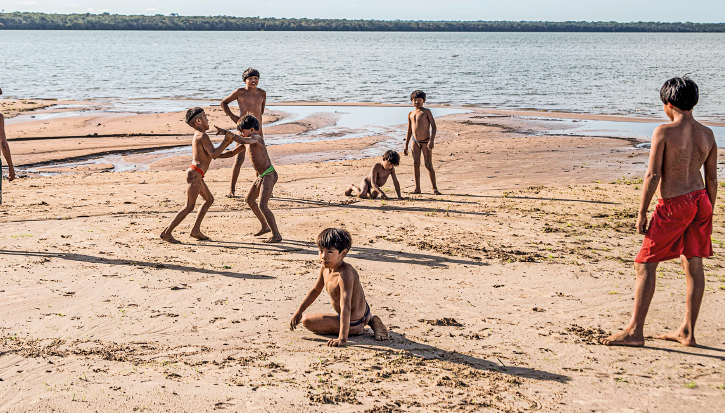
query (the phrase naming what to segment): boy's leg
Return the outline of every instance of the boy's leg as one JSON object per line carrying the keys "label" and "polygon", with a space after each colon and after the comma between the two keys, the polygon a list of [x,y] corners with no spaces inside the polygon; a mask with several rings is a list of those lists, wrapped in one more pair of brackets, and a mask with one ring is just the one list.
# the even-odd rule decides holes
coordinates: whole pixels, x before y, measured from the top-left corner
{"label": "boy's leg", "polygon": [[359,188],[353,184],[352,184],[346,189],[345,194],[347,196],[359,196],[360,192],[360,188]]}
{"label": "boy's leg", "polygon": [[262,227],[260,231],[254,234],[254,236],[258,236],[271,231],[271,230],[267,224],[266,220],[258,205],[256,201],[259,196],[260,190],[259,186],[257,185],[255,181],[250,188],[248,192],[246,197],[246,201],[252,211],[260,222]]}
{"label": "boy's leg", "polygon": [[[186,205],[174,218],[167,228],[161,233],[160,237],[169,242],[176,243],[180,242],[172,236],[173,230],[179,225],[194,208],[201,186],[200,184],[201,178],[196,172],[187,171],[187,180],[188,184],[187,191],[187,201]],[[198,176],[190,176],[190,174],[195,174]]]}
{"label": "boy's leg", "polygon": [[204,202],[200,207],[198,211],[194,226],[193,227],[190,236],[199,240],[207,240],[210,238],[201,233],[200,226],[203,219],[208,210],[213,203],[214,202],[214,198],[209,189],[203,180],[202,181],[200,190],[200,194],[204,200]]}
{"label": "boy's leg", "polygon": [[[238,178],[246,153],[246,151],[240,153],[236,156],[232,174],[230,191],[227,197],[233,198],[235,195],[235,189]],[[241,144],[236,144],[239,145]]]}
{"label": "boy's leg", "polygon": [[614,334],[602,341],[602,344],[609,345],[635,346],[639,347],[644,346],[644,342],[643,327],[648,310],[655,291],[656,283],[656,269],[659,263],[635,263],[637,275],[634,300],[634,308],[631,320],[625,329],[618,333]]}
{"label": "boy's leg", "polygon": [[676,341],[686,346],[696,346],[696,342],[694,334],[695,325],[699,312],[703,297],[705,286],[705,279],[702,258],[698,257],[687,258],[682,255],[681,260],[682,267],[685,272],[687,285],[686,311],[684,320],[681,326],[675,331],[665,334],[657,336],[658,339],[662,339]]}
{"label": "boy's leg", "polygon": [[387,328],[382,321],[377,315],[373,315],[370,319],[367,324],[373,329],[375,339],[379,341],[385,340],[389,340],[389,334]]}
{"label": "boy's leg", "polygon": [[272,195],[274,186],[278,179],[278,174],[275,172],[265,177],[261,185],[261,190],[259,206],[264,216],[268,227],[272,232],[272,237],[264,241],[266,243],[273,243],[280,242],[282,238],[277,226],[275,218],[268,206],[268,202]]}
{"label": "boy's leg", "polygon": [[432,150],[426,145],[422,145],[421,149],[423,153],[424,158],[425,166],[428,171],[429,175],[432,185],[433,193],[437,195],[442,194],[438,191],[437,186],[435,172],[433,168],[432,155]]}
{"label": "boy's leg", "polygon": [[412,153],[414,170],[415,188],[412,194],[421,194],[420,183],[420,162],[421,152],[420,145],[414,142],[413,141],[412,148]]}
{"label": "boy's leg", "polygon": [[[305,328],[316,334],[329,335],[338,335],[340,328],[340,318],[338,314],[305,313],[301,322]],[[366,323],[363,323],[357,326],[351,326],[348,333],[349,336],[359,335],[363,333]]]}

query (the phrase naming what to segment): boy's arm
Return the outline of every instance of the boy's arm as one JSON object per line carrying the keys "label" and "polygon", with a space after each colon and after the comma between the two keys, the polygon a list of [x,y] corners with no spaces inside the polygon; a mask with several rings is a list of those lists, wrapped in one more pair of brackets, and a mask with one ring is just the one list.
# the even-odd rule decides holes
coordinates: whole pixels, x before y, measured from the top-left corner
{"label": "boy's arm", "polygon": [[226,148],[233,140],[234,133],[227,131],[224,139],[222,143],[215,149],[211,140],[205,132],[202,138],[202,145],[204,149],[213,159],[217,159],[223,152]]}
{"label": "boy's arm", "polygon": [[324,279],[323,274],[324,268],[321,267],[319,277],[315,285],[308,293],[298,309],[293,316],[290,325],[290,330],[294,330],[301,321],[303,313],[316,299],[322,291],[324,287]]}
{"label": "boy's arm", "polygon": [[412,134],[412,127],[410,113],[408,115],[408,126],[404,150],[404,156],[408,156],[408,150],[409,144]]}
{"label": "boy's arm", "polygon": [[351,301],[353,293],[354,276],[347,271],[341,271],[340,276],[340,305],[341,309],[340,314],[340,329],[338,339],[333,339],[328,342],[328,346],[335,347],[341,347],[346,345],[347,339],[349,334],[351,311]]}
{"label": "boy's arm", "polygon": [[370,176],[371,176],[371,186],[375,189],[380,192],[382,200],[387,200],[388,198],[387,196],[382,189],[378,186],[377,181],[377,176],[378,164],[377,164],[373,166]]}
{"label": "boy's arm", "polygon": [[717,196],[717,188],[718,184],[717,179],[717,159],[718,151],[717,144],[715,141],[706,160],[704,166],[705,178],[705,182],[707,193],[714,211],[715,204]]}
{"label": "boy's arm", "polygon": [[226,151],[219,156],[219,158],[223,158],[221,159],[235,157],[237,154],[242,153],[246,154],[246,146],[242,144],[238,144],[236,148],[234,150]]}
{"label": "boy's arm", "polygon": [[431,111],[426,109],[426,113],[428,117],[431,127],[431,135],[428,146],[430,150],[434,148],[434,142],[436,135],[437,131],[437,127]]}
{"label": "boy's arm", "polygon": [[15,179],[15,173],[14,166],[12,161],[10,149],[6,137],[4,127],[4,116],[0,113],[0,151],[7,161],[9,174],[8,178],[10,182]]}
{"label": "boy's arm", "polygon": [[227,116],[231,118],[231,119],[235,124],[239,121],[240,117],[234,114],[229,107],[229,103],[230,103],[237,99],[239,91],[239,89],[237,89],[228,96],[222,100],[220,105],[223,110]]}
{"label": "boy's arm", "polygon": [[647,231],[647,213],[652,199],[658,187],[662,175],[663,157],[665,145],[664,134],[659,127],[653,133],[648,169],[645,176],[643,184],[642,197],[636,225],[637,230],[640,234],[645,235]]}
{"label": "boy's arm", "polygon": [[262,91],[263,97],[262,106],[261,104],[260,120],[259,118],[260,129],[262,129],[262,118],[264,114],[266,103],[266,92],[264,91]]}
{"label": "boy's arm", "polygon": [[391,175],[395,189],[396,192],[399,199],[402,199],[400,187],[399,182],[397,179],[396,172],[395,174],[395,169],[394,166],[391,172]]}

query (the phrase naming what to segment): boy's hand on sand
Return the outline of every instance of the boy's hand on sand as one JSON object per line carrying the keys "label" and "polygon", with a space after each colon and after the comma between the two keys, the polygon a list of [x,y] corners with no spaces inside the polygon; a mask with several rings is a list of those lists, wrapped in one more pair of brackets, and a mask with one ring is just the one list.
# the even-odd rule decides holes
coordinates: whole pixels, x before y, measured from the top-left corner
{"label": "boy's hand on sand", "polygon": [[387,200],[389,199],[387,195],[383,194],[381,194],[381,199],[383,200]]}
{"label": "boy's hand on sand", "polygon": [[290,330],[293,331],[294,331],[298,324],[299,325],[301,323],[302,315],[301,313],[295,313],[290,323]]}
{"label": "boy's hand on sand", "polygon": [[637,220],[636,226],[638,233],[642,235],[646,235],[647,229],[647,219],[646,215],[639,214]]}
{"label": "boy's hand on sand", "polygon": [[328,341],[327,346],[332,347],[342,347],[346,346],[346,340],[338,339],[333,339]]}

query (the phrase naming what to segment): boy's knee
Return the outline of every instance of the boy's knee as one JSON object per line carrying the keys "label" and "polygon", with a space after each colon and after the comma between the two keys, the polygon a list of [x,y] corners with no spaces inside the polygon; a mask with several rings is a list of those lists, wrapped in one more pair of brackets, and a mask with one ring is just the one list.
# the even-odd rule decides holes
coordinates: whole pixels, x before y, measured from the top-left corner
{"label": "boy's knee", "polygon": [[310,328],[310,324],[311,322],[307,314],[304,314],[301,320],[301,323],[304,327],[308,329]]}
{"label": "boy's knee", "polygon": [[415,161],[415,159],[413,163],[414,167],[419,168],[421,164],[419,160]]}
{"label": "boy's knee", "polygon": [[430,171],[431,170],[433,170],[433,166],[432,162],[426,162],[425,164],[425,168]]}
{"label": "boy's knee", "polygon": [[215,199],[213,196],[214,195],[210,195],[209,199],[207,199],[205,203],[209,205],[212,205],[214,203]]}

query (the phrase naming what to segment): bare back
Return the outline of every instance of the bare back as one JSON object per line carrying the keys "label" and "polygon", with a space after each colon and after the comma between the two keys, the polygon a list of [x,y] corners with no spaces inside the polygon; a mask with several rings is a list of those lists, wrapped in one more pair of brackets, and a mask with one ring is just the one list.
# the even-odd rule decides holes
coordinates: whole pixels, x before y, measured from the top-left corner
{"label": "bare back", "polygon": [[331,269],[323,268],[322,273],[324,280],[325,288],[331,299],[331,303],[336,312],[339,314],[341,313],[341,297],[340,278],[343,273],[353,279],[353,286],[351,302],[351,307],[350,320],[360,319],[365,316],[366,308],[366,300],[359,278],[357,271],[349,264],[343,263],[338,272],[333,272]]}
{"label": "bare back", "polygon": [[431,125],[430,119],[433,117],[429,109],[423,108],[419,109],[416,109],[408,114],[411,125],[412,134],[413,138],[420,142],[425,142],[431,137],[430,133]]}
{"label": "bare back", "polygon": [[[691,118],[657,127],[653,137],[653,146],[657,138],[662,141],[661,170],[661,178],[659,186],[660,197],[665,199],[674,197],[706,188],[701,173],[701,169],[710,156],[712,151],[717,151],[713,131]],[[657,156],[655,148],[653,147],[653,156]]]}

